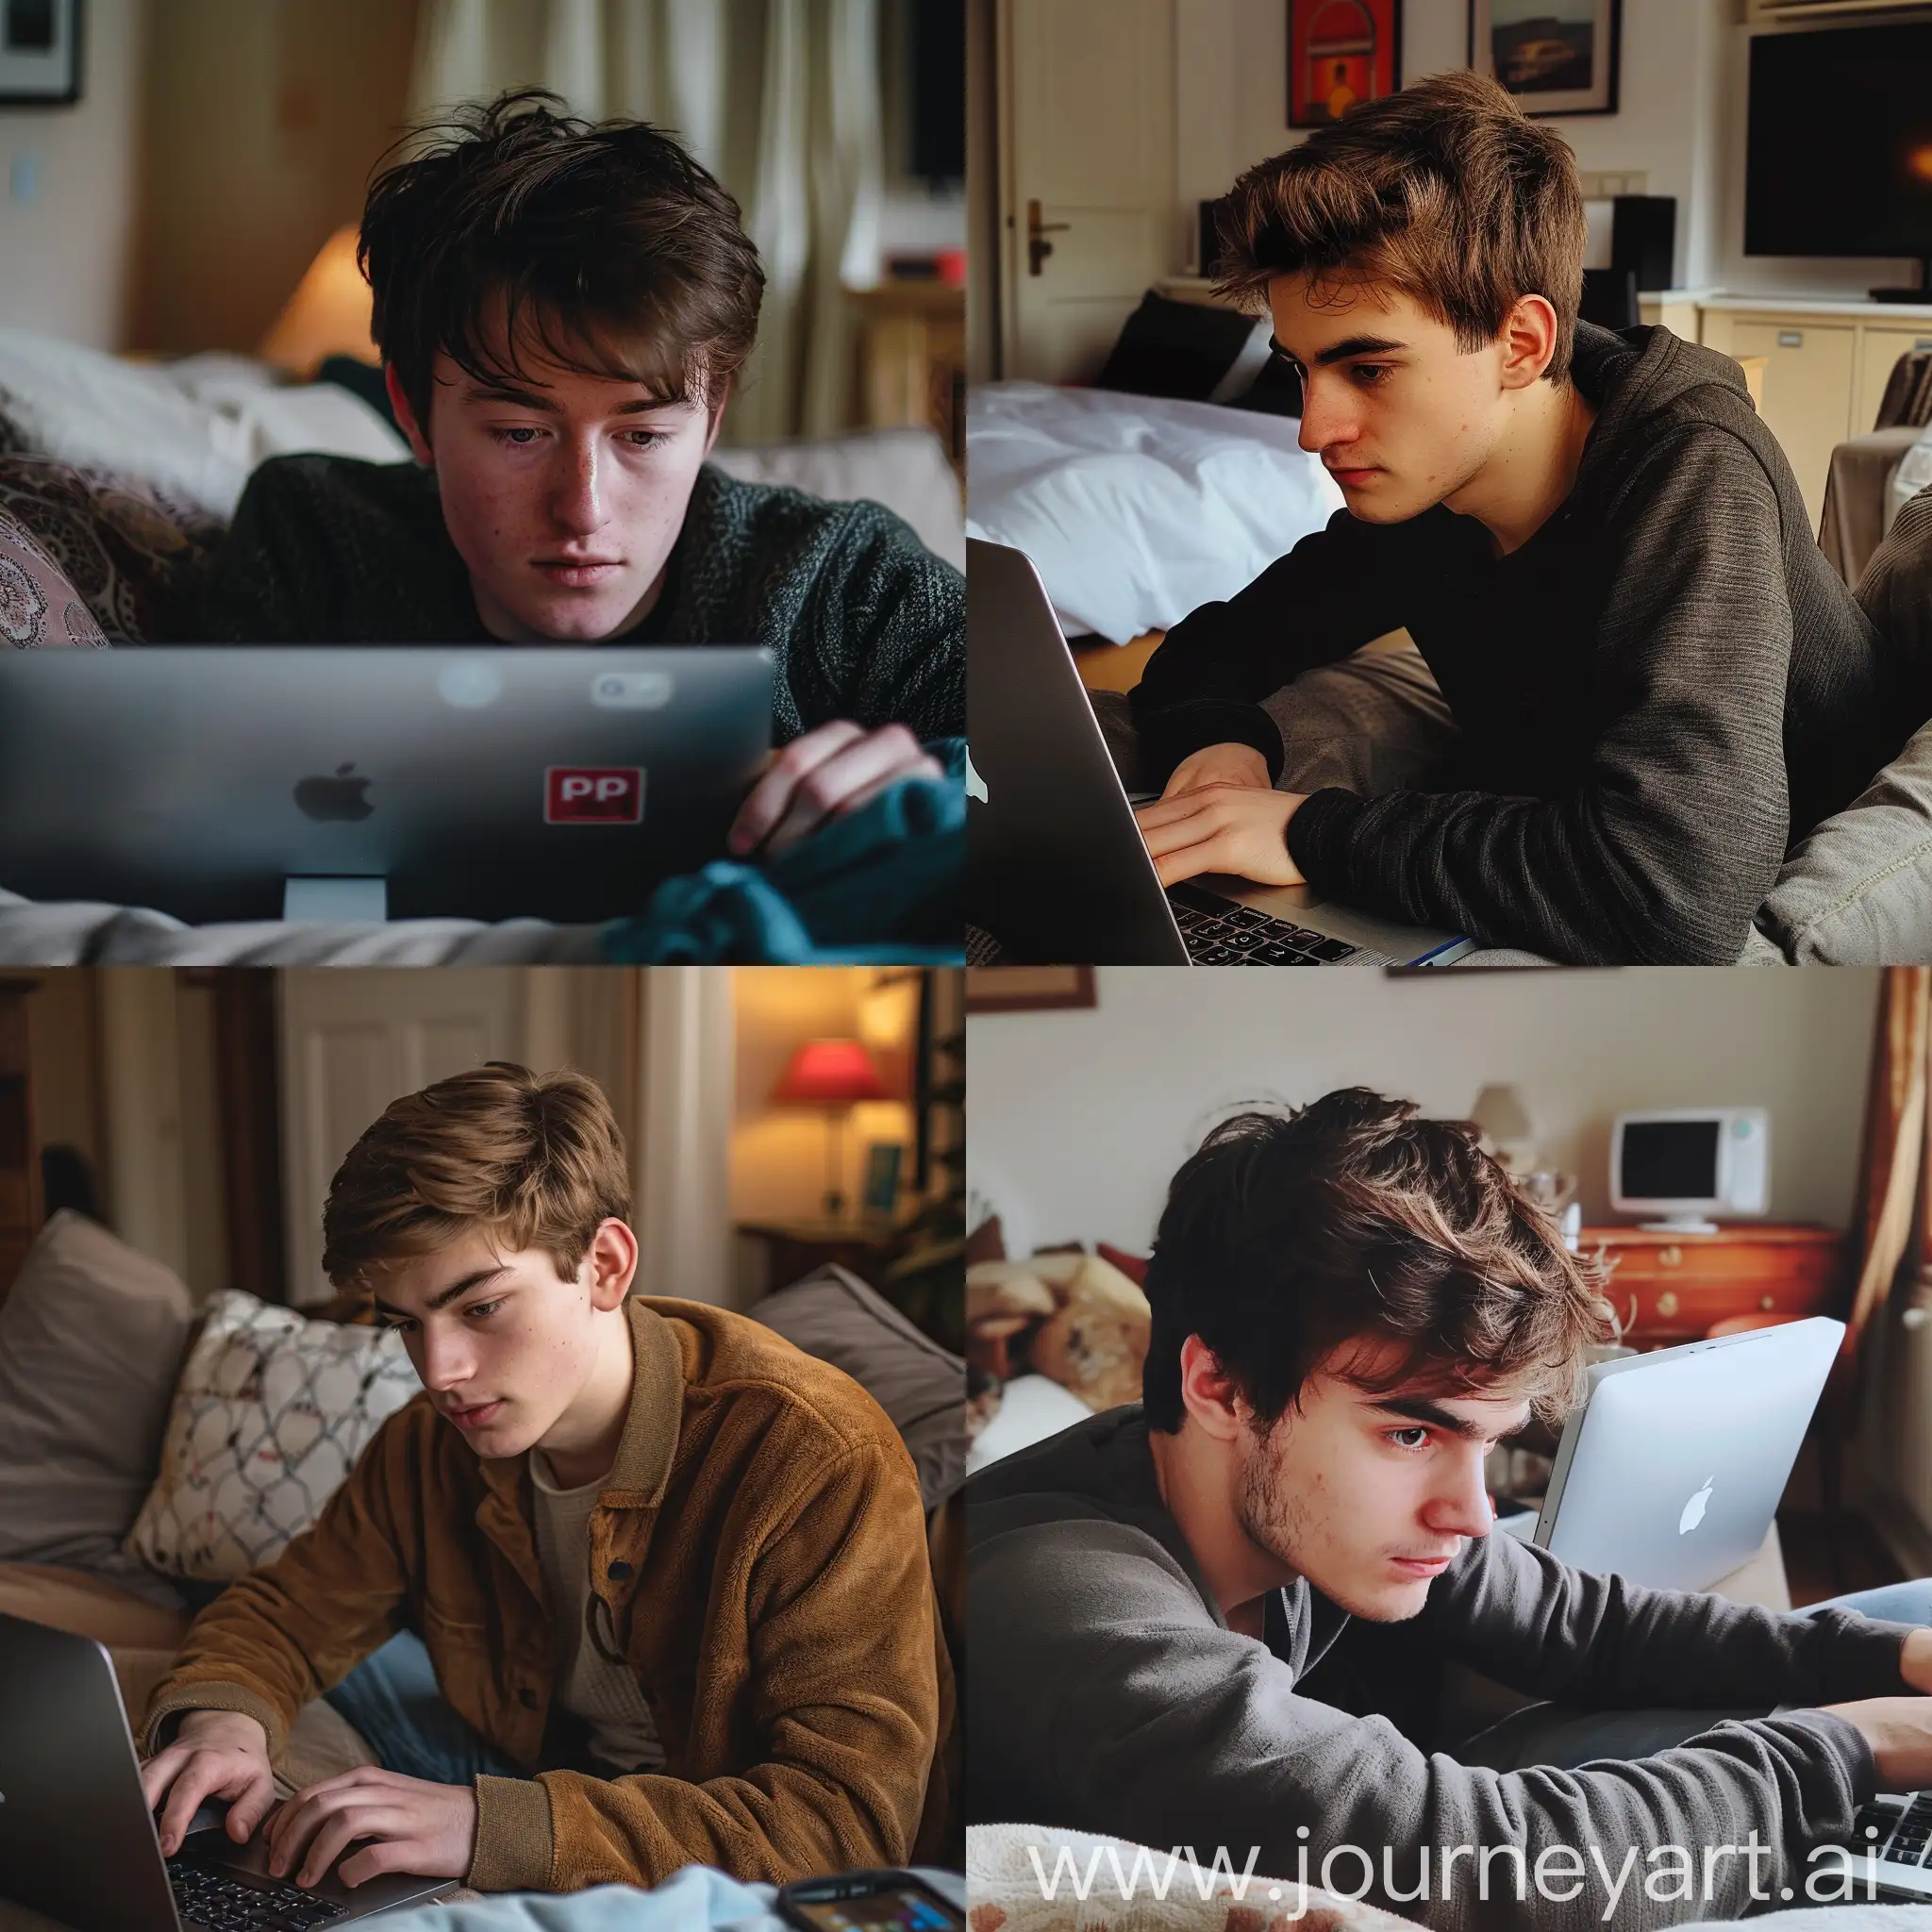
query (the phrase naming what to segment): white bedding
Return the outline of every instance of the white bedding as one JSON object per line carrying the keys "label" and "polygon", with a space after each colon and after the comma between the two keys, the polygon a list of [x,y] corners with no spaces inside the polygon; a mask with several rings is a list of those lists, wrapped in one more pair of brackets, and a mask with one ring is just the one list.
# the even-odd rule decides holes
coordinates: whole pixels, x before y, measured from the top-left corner
{"label": "white bedding", "polygon": [[1017,547],[1033,558],[1068,634],[1093,633],[1118,643],[1172,625],[1203,603],[1231,596],[1343,506],[1341,491],[1315,457],[1298,448],[1299,420],[1196,403],[1021,382],[976,385],[968,404],[968,535]]}

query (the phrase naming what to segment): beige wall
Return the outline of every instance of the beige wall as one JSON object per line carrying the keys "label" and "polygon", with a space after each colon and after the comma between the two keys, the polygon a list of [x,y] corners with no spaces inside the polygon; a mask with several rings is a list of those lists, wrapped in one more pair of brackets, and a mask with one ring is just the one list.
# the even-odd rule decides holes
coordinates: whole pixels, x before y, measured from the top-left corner
{"label": "beige wall", "polygon": [[1867,971],[1755,972],[1665,968],[1435,975],[1393,981],[1368,972],[1289,975],[1102,968],[1095,1010],[977,1016],[969,1021],[970,1162],[975,1190],[1024,1211],[1024,1241],[1106,1241],[1141,1250],[1152,1236],[1167,1180],[1215,1118],[1247,1102],[1303,1102],[1355,1082],[1416,1099],[1430,1115],[1464,1118],[1484,1082],[1515,1082],[1538,1128],[1542,1157],[1578,1176],[1586,1219],[1607,1216],[1607,1132],[1617,1111],[1690,1105],[1764,1106],[1773,1113],[1773,1217],[1844,1225],[1851,1214],[1877,974]]}
{"label": "beige wall", "polygon": [[94,1169],[97,1183],[105,1189],[99,1086],[98,1029],[92,972],[69,970],[42,973],[28,1001],[29,1059],[33,1074],[37,1134],[41,1146],[62,1143],[77,1147]]}
{"label": "beige wall", "polygon": [[[139,155],[142,134],[142,63],[147,37],[149,0],[91,0],[84,21],[82,98],[75,106],[0,108],[0,326],[31,329],[103,349],[125,347],[128,338]],[[26,169],[38,175],[37,196],[25,204],[14,199],[13,184]]]}
{"label": "beige wall", "polygon": [[254,348],[325,239],[338,226],[358,220],[368,171],[401,125],[415,30],[416,0],[158,0],[145,80],[148,132],[144,147],[135,346],[163,352]]}

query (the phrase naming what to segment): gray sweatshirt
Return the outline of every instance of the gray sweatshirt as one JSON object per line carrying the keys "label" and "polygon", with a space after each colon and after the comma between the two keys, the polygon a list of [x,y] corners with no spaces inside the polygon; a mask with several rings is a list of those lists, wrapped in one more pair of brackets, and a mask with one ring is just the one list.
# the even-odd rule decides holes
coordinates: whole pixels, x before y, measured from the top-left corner
{"label": "gray sweatshirt", "polygon": [[[1806,1859],[1809,1847],[1849,1841],[1857,1810],[1875,1790],[1874,1759],[1859,1731],[1820,1709],[1716,1724],[1680,1747],[1640,1759],[1498,1774],[1418,1746],[1386,1710],[1419,1729],[1414,1690],[1454,1658],[1515,1690],[1581,1708],[1766,1708],[1907,1692],[1898,1664],[1907,1627],[1832,1609],[1806,1620],[1582,1574],[1503,1533],[1471,1541],[1430,1587],[1424,1610],[1405,1624],[1364,1624],[1299,1580],[1268,1603],[1264,1641],[1229,1631],[1158,1493],[1142,1412],[1135,1406],[1099,1416],[985,1471],[968,1487],[968,1822],[1052,1824],[1168,1848],[1192,1844],[1204,1868],[1224,1845],[1233,1868],[1317,1884],[1330,1847],[1363,1847],[1375,1870],[1370,1902],[1441,1928],[1644,1927],[1739,1915],[1757,1897],[1806,1905],[1806,1880],[1839,1868]],[[1319,1695],[1330,1682],[1371,1686],[1356,1715]],[[1363,1861],[1338,1854],[1332,1882],[1351,1893],[1363,1885]],[[1416,1899],[1423,1849],[1430,1849],[1427,1897]],[[1768,1853],[1746,1861],[1751,1832]]]}

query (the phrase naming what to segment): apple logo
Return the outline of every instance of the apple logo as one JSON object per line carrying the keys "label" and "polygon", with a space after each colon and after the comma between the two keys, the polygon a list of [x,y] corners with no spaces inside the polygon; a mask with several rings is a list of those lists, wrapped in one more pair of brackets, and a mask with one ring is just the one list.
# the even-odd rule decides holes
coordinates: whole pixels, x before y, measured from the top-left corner
{"label": "apple logo", "polygon": [[1680,1536],[1687,1534],[1703,1520],[1714,1484],[1714,1475],[1707,1478],[1703,1487],[1689,1499],[1680,1516],[1678,1530]]}
{"label": "apple logo", "polygon": [[314,821],[361,821],[371,816],[375,808],[365,795],[370,779],[353,775],[354,761],[341,765],[333,776],[317,775],[304,778],[293,789],[293,801],[304,815]]}

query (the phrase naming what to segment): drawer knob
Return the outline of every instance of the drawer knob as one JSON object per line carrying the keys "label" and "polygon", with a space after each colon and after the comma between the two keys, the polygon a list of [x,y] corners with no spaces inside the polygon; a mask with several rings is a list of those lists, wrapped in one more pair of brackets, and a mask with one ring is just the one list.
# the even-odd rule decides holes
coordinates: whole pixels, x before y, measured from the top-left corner
{"label": "drawer knob", "polygon": [[1773,1311],[1775,1306],[1774,1298],[1772,1294],[1768,1293],[1759,1296],[1758,1307],[1761,1311]]}
{"label": "drawer knob", "polygon": [[1677,1313],[1679,1306],[1678,1298],[1673,1291],[1666,1290],[1657,1296],[1656,1306],[1657,1316],[1667,1319],[1674,1317]]}
{"label": "drawer knob", "polygon": [[1674,1244],[1659,1248],[1657,1257],[1658,1265],[1662,1267],[1674,1267],[1680,1265],[1682,1260],[1682,1249]]}

